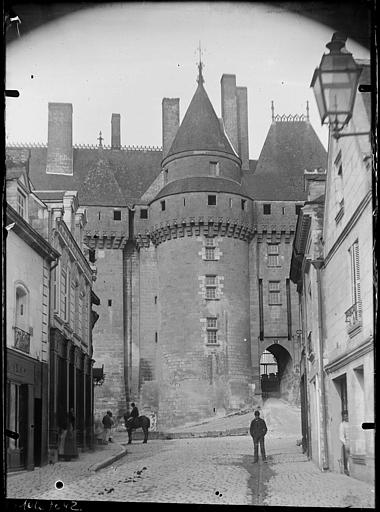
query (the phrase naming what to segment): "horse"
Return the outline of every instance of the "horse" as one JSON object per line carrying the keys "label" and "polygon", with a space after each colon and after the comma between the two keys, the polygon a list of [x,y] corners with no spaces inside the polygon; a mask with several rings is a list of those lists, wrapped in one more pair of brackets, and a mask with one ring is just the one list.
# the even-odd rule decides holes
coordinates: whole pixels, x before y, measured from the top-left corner
{"label": "horse", "polygon": [[148,437],[148,430],[150,426],[150,420],[148,417],[141,415],[143,416],[138,416],[137,418],[133,418],[131,417],[127,419],[125,424],[127,432],[128,432],[128,444],[132,444],[132,431],[138,428],[142,428],[144,434],[144,438],[143,443],[147,443]]}

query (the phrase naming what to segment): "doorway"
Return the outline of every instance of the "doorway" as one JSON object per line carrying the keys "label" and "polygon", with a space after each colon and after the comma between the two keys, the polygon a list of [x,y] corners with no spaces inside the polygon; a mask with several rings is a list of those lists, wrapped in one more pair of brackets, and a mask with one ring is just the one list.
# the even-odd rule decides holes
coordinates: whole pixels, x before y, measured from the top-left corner
{"label": "doorway", "polygon": [[41,465],[42,436],[42,399],[35,399],[34,402],[34,465],[40,467]]}
{"label": "doorway", "polygon": [[18,434],[18,439],[6,438],[7,458],[8,470],[15,470],[25,468],[28,448],[28,386],[24,384],[8,381],[7,386],[7,412],[6,421],[7,429]]}

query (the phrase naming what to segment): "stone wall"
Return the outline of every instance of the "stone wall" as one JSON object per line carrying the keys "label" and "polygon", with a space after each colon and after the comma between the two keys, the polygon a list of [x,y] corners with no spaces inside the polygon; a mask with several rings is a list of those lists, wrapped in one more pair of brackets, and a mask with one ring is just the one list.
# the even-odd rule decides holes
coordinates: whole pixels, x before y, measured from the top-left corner
{"label": "stone wall", "polygon": [[96,264],[98,272],[98,276],[93,289],[100,299],[100,304],[97,308],[99,318],[93,330],[93,340],[95,367],[101,367],[103,364],[106,377],[103,386],[95,386],[94,399],[94,406],[95,412],[104,413],[109,408],[115,416],[124,410],[126,402],[126,397],[124,375],[124,323],[123,300],[123,279],[122,250],[102,249],[96,251]]}
{"label": "stone wall", "polygon": [[[205,237],[198,236],[165,241],[157,247],[159,303],[161,320],[157,348],[160,403],[158,425],[170,426],[212,415],[217,411],[237,409],[247,404],[249,393],[250,372],[248,266],[248,244],[244,241],[226,237],[217,237],[222,254],[218,261],[207,261],[202,259],[202,249]],[[217,275],[217,300],[205,300],[205,275]],[[215,317],[217,321],[217,344],[207,344],[207,317]]]}

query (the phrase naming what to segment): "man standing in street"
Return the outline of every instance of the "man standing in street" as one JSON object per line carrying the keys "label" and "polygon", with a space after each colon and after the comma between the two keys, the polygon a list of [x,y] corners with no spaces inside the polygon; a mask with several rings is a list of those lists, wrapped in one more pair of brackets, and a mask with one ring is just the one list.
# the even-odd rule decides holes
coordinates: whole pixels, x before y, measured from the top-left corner
{"label": "man standing in street", "polygon": [[257,409],[254,414],[255,416],[250,425],[250,435],[252,436],[254,445],[254,463],[258,463],[258,453],[259,445],[260,443],[260,449],[263,462],[266,461],[266,456],[265,449],[264,438],[267,432],[267,427],[265,421],[260,417],[260,413]]}
{"label": "man standing in street", "polygon": [[349,432],[348,413],[345,409],[342,413],[342,421],[339,427],[339,438],[342,444],[342,456],[344,471],[345,475],[349,475],[349,456],[350,452],[349,439]]}
{"label": "man standing in street", "polygon": [[113,442],[113,440],[111,436],[111,430],[114,423],[113,419],[112,418],[112,413],[111,411],[107,411],[106,415],[104,416],[102,421],[104,428],[103,440],[104,444],[108,444],[108,442]]}

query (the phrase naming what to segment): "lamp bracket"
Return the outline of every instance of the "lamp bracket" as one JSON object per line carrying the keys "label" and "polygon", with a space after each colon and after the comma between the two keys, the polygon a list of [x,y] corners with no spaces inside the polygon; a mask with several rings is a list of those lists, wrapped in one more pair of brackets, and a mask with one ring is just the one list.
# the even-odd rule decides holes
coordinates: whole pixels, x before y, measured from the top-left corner
{"label": "lamp bracket", "polygon": [[371,132],[361,132],[343,133],[335,133],[337,132],[333,133],[333,137],[337,140],[341,138],[341,137],[356,136],[361,136],[370,135]]}

